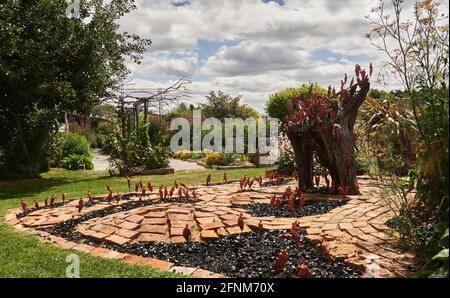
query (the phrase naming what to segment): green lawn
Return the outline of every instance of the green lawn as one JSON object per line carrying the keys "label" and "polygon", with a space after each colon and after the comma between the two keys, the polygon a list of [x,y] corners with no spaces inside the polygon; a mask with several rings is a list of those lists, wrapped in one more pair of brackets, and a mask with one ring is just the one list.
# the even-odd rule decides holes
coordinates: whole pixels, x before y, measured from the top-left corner
{"label": "green lawn", "polygon": [[[147,267],[125,264],[116,260],[110,260],[75,251],[62,249],[50,244],[41,243],[36,237],[17,231],[5,223],[4,216],[10,208],[20,208],[20,202],[23,198],[32,206],[35,199],[41,202],[46,198],[56,193],[59,199],[62,192],[66,192],[66,198],[76,198],[86,195],[89,190],[93,195],[106,193],[106,184],[110,185],[114,192],[127,192],[127,184],[125,179],[120,177],[110,177],[107,172],[53,170],[42,175],[42,179],[29,179],[9,181],[0,181],[0,277],[65,277],[66,264],[65,259],[68,254],[75,253],[80,256],[80,277],[180,277],[180,275],[158,271]],[[212,182],[222,181],[224,171],[212,170],[198,171],[181,172],[171,175],[133,177],[135,182],[141,179],[145,184],[150,178],[154,186],[158,186],[162,184],[172,184],[174,180],[190,185],[204,183],[208,173],[212,173]],[[236,180],[245,175],[249,176],[262,175],[267,169],[254,169],[232,170],[227,171],[229,180]]]}

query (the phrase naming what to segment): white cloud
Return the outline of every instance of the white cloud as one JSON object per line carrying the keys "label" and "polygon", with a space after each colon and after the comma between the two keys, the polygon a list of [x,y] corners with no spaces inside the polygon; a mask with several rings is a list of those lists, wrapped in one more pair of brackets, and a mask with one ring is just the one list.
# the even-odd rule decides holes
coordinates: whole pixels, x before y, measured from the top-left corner
{"label": "white cloud", "polygon": [[[222,1],[200,0],[136,0],[138,9],[121,20],[122,30],[138,33],[141,37],[151,38],[153,42],[141,65],[131,67],[133,76],[140,85],[157,86],[164,86],[180,77],[191,77],[193,81],[191,88],[194,93],[192,102],[199,102],[210,90],[220,90],[235,95],[242,95],[245,102],[262,112],[268,95],[284,88],[310,82],[316,82],[323,85],[337,85],[345,72],[352,74],[355,63],[368,66],[369,62],[374,62],[375,69],[380,68],[382,56],[368,42],[363,35],[371,30],[369,23],[365,18],[371,8],[379,4],[379,0],[352,0],[348,1],[324,0],[286,0],[284,7],[270,1],[267,5],[260,0],[226,0]],[[208,54],[207,60],[198,62],[203,50],[197,46],[200,40],[223,42],[226,40],[239,41],[231,45],[225,45]],[[317,50],[328,50],[323,54],[315,54]],[[174,3],[186,3],[190,4],[175,7]]]}

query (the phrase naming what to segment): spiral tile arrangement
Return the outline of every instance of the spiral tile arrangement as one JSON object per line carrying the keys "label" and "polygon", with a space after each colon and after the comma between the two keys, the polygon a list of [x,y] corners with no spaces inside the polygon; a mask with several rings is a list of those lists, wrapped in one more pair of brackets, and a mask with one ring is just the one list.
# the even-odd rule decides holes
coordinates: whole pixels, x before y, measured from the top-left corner
{"label": "spiral tile arrangement", "polygon": [[[395,215],[378,195],[378,188],[375,181],[365,177],[359,177],[361,195],[350,196],[349,200],[345,205],[336,208],[325,214],[295,218],[267,216],[261,217],[252,217],[246,210],[230,207],[234,205],[242,205],[254,203],[269,203],[272,194],[282,194],[288,185],[259,187],[255,184],[250,191],[241,191],[237,182],[208,186],[189,187],[198,194],[198,200],[194,202],[171,202],[159,203],[156,194],[150,194],[141,199],[138,193],[124,194],[122,200],[109,203],[105,200],[106,196],[97,196],[79,212],[78,208],[79,200],[72,200],[61,206],[42,208],[21,216],[22,211],[17,209],[10,211],[5,218],[7,222],[17,228],[37,235],[45,241],[51,242],[66,248],[70,248],[105,257],[121,259],[125,262],[147,265],[162,270],[167,270],[197,277],[223,277],[223,275],[198,268],[181,267],[168,261],[122,253],[101,246],[101,242],[119,245],[151,241],[178,244],[186,242],[183,231],[187,224],[192,235],[189,241],[201,242],[259,229],[261,222],[265,230],[286,230],[291,228],[293,222],[298,222],[300,228],[306,228],[306,241],[325,247],[331,256],[378,277],[406,277],[410,275],[414,265],[414,255],[401,253],[394,248],[395,234],[384,223]],[[84,238],[99,245],[91,245],[81,242],[75,242],[49,233],[49,228],[75,220],[82,220],[75,227],[76,232]],[[339,196],[309,194],[307,200],[320,199],[341,199]],[[243,226],[237,223],[240,215],[245,221]],[[95,213],[101,213],[107,210],[103,216],[89,216]],[[287,184],[294,188],[296,181],[291,181]],[[142,204],[143,200],[149,204]],[[377,270],[372,270],[375,265]]]}

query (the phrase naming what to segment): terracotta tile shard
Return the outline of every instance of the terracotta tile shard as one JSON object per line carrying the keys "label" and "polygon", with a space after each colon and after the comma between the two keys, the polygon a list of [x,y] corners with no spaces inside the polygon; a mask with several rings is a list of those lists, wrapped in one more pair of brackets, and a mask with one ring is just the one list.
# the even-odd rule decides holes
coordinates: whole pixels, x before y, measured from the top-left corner
{"label": "terracotta tile shard", "polygon": [[170,269],[174,264],[170,262],[165,261],[152,258],[148,258],[137,256],[131,255],[127,255],[123,260],[124,262],[132,264],[136,264],[140,265],[149,266],[159,270],[166,271]]}
{"label": "terracotta tile shard", "polygon": [[202,224],[200,226],[202,230],[212,230],[220,228],[223,228],[224,226],[224,224],[220,222],[218,222],[214,223]]}
{"label": "terracotta tile shard", "polygon": [[172,236],[171,239],[171,243],[173,244],[177,244],[186,243],[186,239],[182,236]]}
{"label": "terracotta tile shard", "polygon": [[91,252],[95,247],[89,245],[83,244],[78,244],[74,246],[73,249],[89,253],[90,252]]}
{"label": "terracotta tile shard", "polygon": [[138,229],[140,225],[138,224],[127,221],[125,221],[119,225],[121,226],[119,227],[132,230]]}
{"label": "terracotta tile shard", "polygon": [[321,234],[322,230],[321,228],[307,228],[306,231],[307,234],[310,235]]}
{"label": "terracotta tile shard", "polygon": [[113,234],[114,232],[118,230],[118,228],[109,225],[101,224],[97,224],[91,228],[91,230],[99,232],[104,234],[109,235]]}
{"label": "terracotta tile shard", "polygon": [[128,239],[132,239],[136,238],[139,234],[139,232],[137,231],[126,229],[120,229],[114,234]]}
{"label": "terracotta tile shard", "polygon": [[125,254],[124,254],[111,250],[100,247],[97,247],[90,252],[90,253],[94,255],[99,256],[106,258],[115,259],[120,259],[124,258]]}
{"label": "terracotta tile shard", "polygon": [[216,231],[219,236],[221,237],[225,237],[229,235],[229,234],[226,230],[225,228],[218,228],[220,229],[216,229],[218,230]]}
{"label": "terracotta tile shard", "polygon": [[195,213],[194,211],[194,216],[197,218],[211,217],[215,217],[215,214],[210,212],[204,212],[196,211]]}
{"label": "terracotta tile shard", "polygon": [[210,240],[219,239],[219,237],[215,231],[211,230],[202,230],[201,233],[201,238],[205,240]]}
{"label": "terracotta tile shard", "polygon": [[338,226],[339,225],[335,224],[327,223],[329,224],[325,224],[322,229],[325,231],[328,230],[334,230],[338,228]]}
{"label": "terracotta tile shard", "polygon": [[340,223],[339,226],[340,229],[343,230],[353,229],[353,224],[351,223]]}
{"label": "terracotta tile shard", "polygon": [[[203,218],[196,218],[196,221],[200,224],[207,224],[217,222],[221,222],[219,218],[217,217],[205,217]],[[235,223],[236,225],[237,221],[237,219]]]}
{"label": "terracotta tile shard", "polygon": [[169,214],[168,215],[168,219],[171,220],[191,220],[193,219],[193,215],[191,214],[172,213],[171,213]]}
{"label": "terracotta tile shard", "polygon": [[130,242],[130,239],[125,238],[117,235],[113,235],[106,238],[104,239],[115,244],[122,245],[127,243]]}
{"label": "terracotta tile shard", "polygon": [[163,234],[149,233],[141,233],[138,238],[138,241],[141,242],[170,242],[170,238]]}
{"label": "terracotta tile shard", "polygon": [[151,233],[166,234],[168,231],[168,226],[166,225],[142,225],[139,230],[142,233]]}
{"label": "terracotta tile shard", "polygon": [[317,235],[307,235],[306,234],[305,239],[308,241],[314,244],[318,244],[322,243],[323,239],[321,236]]}
{"label": "terracotta tile shard", "polygon": [[190,267],[174,266],[171,269],[170,267],[170,272],[177,273],[189,276],[193,274],[197,269],[197,268]]}
{"label": "terracotta tile shard", "polygon": [[127,217],[126,220],[128,221],[136,224],[141,223],[144,218],[145,217],[135,214],[132,215]]}
{"label": "terracotta tile shard", "polygon": [[145,218],[142,222],[141,224],[144,225],[148,224],[151,225],[165,225],[167,223],[167,219],[164,217],[157,217],[155,218]]}
{"label": "terracotta tile shard", "polygon": [[197,278],[222,278],[226,276],[220,274],[211,272],[203,269],[197,269],[197,270],[193,272],[191,276]]}
{"label": "terracotta tile shard", "polygon": [[148,218],[157,218],[166,217],[166,212],[162,211],[158,211],[160,212],[150,212],[148,213],[143,217]]}

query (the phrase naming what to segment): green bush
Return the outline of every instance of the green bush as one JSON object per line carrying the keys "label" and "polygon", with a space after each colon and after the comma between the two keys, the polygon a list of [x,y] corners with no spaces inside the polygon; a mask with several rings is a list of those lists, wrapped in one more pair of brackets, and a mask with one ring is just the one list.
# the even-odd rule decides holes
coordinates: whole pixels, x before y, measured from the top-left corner
{"label": "green bush", "polygon": [[169,164],[170,150],[171,149],[167,147],[160,144],[159,145],[152,147],[149,152],[145,161],[145,165],[147,169],[155,169],[167,167]]}
{"label": "green bush", "polygon": [[210,153],[205,156],[204,161],[208,166],[219,165],[221,165],[222,161],[222,157],[220,153],[213,152],[215,153]]}
{"label": "green bush", "polygon": [[287,152],[284,152],[280,154],[278,160],[277,159],[278,168],[281,169],[296,169],[297,166],[296,163],[295,155]]}
{"label": "green bush", "polygon": [[208,153],[203,159],[204,162],[209,166],[227,166],[235,164],[237,160],[237,158],[236,154],[230,153],[223,153],[211,152],[213,153]]}
{"label": "green bush", "polygon": [[71,133],[57,133],[53,139],[53,141],[49,147],[48,150],[50,165],[56,167],[60,166],[63,159],[72,155],[77,155],[90,156],[90,146],[85,136],[77,134]]}
{"label": "green bush", "polygon": [[94,167],[90,156],[88,155],[82,155],[72,154],[69,156],[64,158],[61,162],[61,166],[66,169],[69,170],[75,170],[79,169],[92,170]]}
{"label": "green bush", "polygon": [[61,149],[61,153],[63,158],[67,157],[73,154],[78,155],[84,155],[89,156],[90,154],[90,146],[88,141],[85,136],[77,134],[70,133],[68,134],[62,134],[61,137],[62,138],[61,143],[62,148]]}
{"label": "green bush", "polygon": [[206,155],[206,153],[200,152],[193,152],[192,155],[192,159],[197,160],[203,159]]}
{"label": "green bush", "polygon": [[434,231],[433,236],[428,242],[426,247],[426,251],[432,255],[426,257],[429,261],[417,272],[417,277],[448,277],[449,269],[449,233],[448,224],[441,223],[436,225]]}
{"label": "green bush", "polygon": [[173,156],[175,159],[186,160],[191,159],[193,155],[193,153],[189,151],[179,151],[175,153],[174,152]]}

